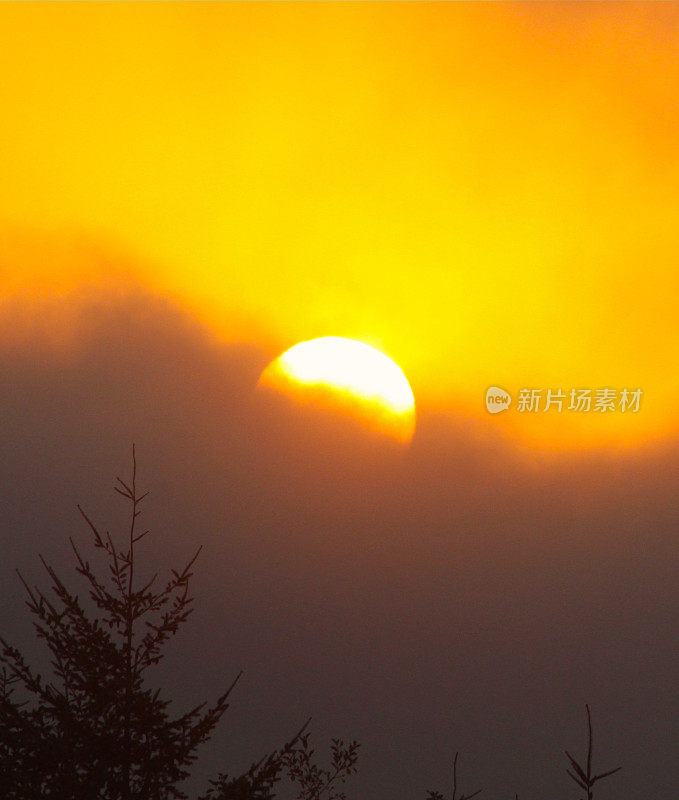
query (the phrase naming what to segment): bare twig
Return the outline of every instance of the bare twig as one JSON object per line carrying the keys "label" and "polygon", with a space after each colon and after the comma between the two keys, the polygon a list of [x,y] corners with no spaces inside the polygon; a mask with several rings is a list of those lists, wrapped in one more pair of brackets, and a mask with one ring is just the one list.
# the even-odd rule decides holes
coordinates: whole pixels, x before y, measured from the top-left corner
{"label": "bare twig", "polygon": [[588,736],[587,759],[586,768],[580,765],[572,755],[567,751],[565,751],[566,755],[570,762],[573,771],[567,768],[567,773],[576,784],[587,792],[587,800],[593,800],[593,793],[594,785],[599,781],[614,774],[622,768],[618,767],[596,775],[595,776],[592,772],[593,735],[590,708],[587,704],[586,709],[588,725]]}

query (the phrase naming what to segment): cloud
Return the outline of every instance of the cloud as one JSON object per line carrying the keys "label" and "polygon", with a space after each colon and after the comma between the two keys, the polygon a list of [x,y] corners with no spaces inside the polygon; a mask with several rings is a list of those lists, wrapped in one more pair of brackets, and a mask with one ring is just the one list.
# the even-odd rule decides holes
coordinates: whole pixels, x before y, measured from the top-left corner
{"label": "cloud", "polygon": [[185,704],[217,691],[243,666],[247,674],[220,732],[207,750],[201,770],[220,769],[226,756],[240,765],[277,743],[311,712],[319,734],[355,735],[366,743],[360,797],[412,798],[430,786],[446,785],[450,752],[460,748],[470,780],[493,793],[518,791],[538,796],[564,788],[560,752],[582,742],[582,704],[593,704],[603,760],[611,751],[625,765],[624,788],[631,797],[652,785],[654,798],[669,800],[673,783],[673,683],[678,665],[673,631],[678,610],[675,483],[679,460],[676,444],[552,456],[517,447],[482,421],[422,408],[411,448],[381,445],[338,420],[268,400],[254,391],[258,376],[273,354],[245,342],[224,344],[168,300],[129,286],[124,292],[93,288],[54,302],[5,301],[0,312],[0,357],[0,515],[3,554],[1,631],[31,649],[13,567],[40,581],[37,552],[67,571],[67,535],[87,539],[74,507],[78,501],[104,526],[122,525],[122,508],[109,489],[114,474],[127,473],[131,441],[137,443],[142,483],[152,489],[146,507],[149,563],[176,564],[203,543],[196,579],[198,610],[169,660],[165,678]]}

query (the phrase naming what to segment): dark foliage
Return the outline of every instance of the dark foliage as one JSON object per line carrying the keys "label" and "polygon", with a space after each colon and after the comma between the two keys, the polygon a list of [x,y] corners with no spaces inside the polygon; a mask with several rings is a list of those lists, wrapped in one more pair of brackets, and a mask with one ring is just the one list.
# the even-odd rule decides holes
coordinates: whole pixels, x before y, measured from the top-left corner
{"label": "dark foliage", "polygon": [[[593,774],[592,767],[593,739],[591,716],[589,705],[585,705],[588,724],[588,741],[586,766],[581,765],[567,750],[566,754],[572,768],[567,769],[567,773],[576,784],[587,792],[586,800],[594,800],[594,786],[600,781],[618,772],[620,767],[597,774]],[[470,794],[462,793],[458,799],[457,790],[457,771],[458,753],[455,753],[453,764],[453,783],[451,800],[470,800],[480,794],[482,790],[477,790]],[[429,790],[426,800],[448,800],[442,793]],[[515,793],[515,800],[519,800],[519,796]]]}
{"label": "dark foliage", "polygon": [[[147,581],[135,583],[136,546],[149,532],[138,532],[139,507],[146,494],[138,491],[136,483],[136,459],[133,447],[132,479],[127,483],[118,478],[115,489],[130,504],[130,520],[124,548],[118,547],[109,533],[102,533],[79,506],[92,534],[95,548],[107,558],[108,576],[101,578],[71,539],[78,574],[85,579],[96,613],[93,617],[48,564],[42,561],[51,582],[52,595],[30,587],[21,577],[38,637],[46,644],[51,656],[52,675],[48,679],[33,671],[20,652],[0,636],[0,795],[7,800],[150,800],[182,800],[188,796],[179,788],[195,759],[198,747],[208,739],[228,706],[228,698],[240,675],[211,706],[204,702],[178,716],[172,716],[161,690],[147,687],[147,672],[163,658],[163,648],[193,612],[189,586],[199,549],[182,570],[172,570],[163,587],[157,588],[157,574]],[[358,746],[334,742],[333,765],[327,774],[303,759],[302,753],[309,754],[306,726],[282,748],[253,765],[245,775],[231,779],[224,775],[213,781],[203,800],[271,800],[274,786],[286,768],[302,788],[299,797],[310,800],[328,791],[354,769]],[[23,690],[23,699],[16,699],[17,689]]]}
{"label": "dark foliage", "polygon": [[[36,674],[19,651],[0,636],[0,798],[10,800],[187,800],[180,787],[196,757],[197,748],[210,737],[228,706],[228,698],[240,676],[210,705],[204,702],[176,717],[169,713],[170,700],[147,685],[149,670],[162,660],[164,647],[191,615],[194,601],[188,591],[199,549],[182,570],[174,570],[159,589],[157,573],[149,581],[135,583],[136,546],[149,531],[138,532],[137,523],[144,494],[136,486],[136,457],[133,449],[131,481],[118,480],[115,489],[130,505],[130,519],[124,548],[118,547],[108,532],[103,534],[79,506],[93,538],[94,549],[104,555],[109,572],[101,578],[71,539],[77,572],[86,582],[93,615],[41,557],[51,583],[51,594],[29,586],[20,574],[36,632],[51,654],[51,676]],[[332,739],[330,766],[323,768],[314,762],[307,722],[283,747],[262,758],[241,775],[220,774],[197,800],[275,800],[277,785],[285,777],[300,800],[346,800],[341,785],[356,771],[359,743]],[[593,735],[590,709],[587,705],[588,739],[586,764],[581,764],[567,751],[569,777],[593,800],[595,785],[622,769],[592,772]],[[458,755],[453,759],[451,800],[473,800],[482,790],[458,794]],[[442,793],[429,790],[426,800],[447,800]]]}
{"label": "dark foliage", "polygon": [[199,800],[271,800],[275,784],[284,772],[297,789],[296,800],[317,800],[324,797],[328,800],[345,800],[345,794],[338,789],[348,776],[356,772],[359,745],[356,741],[346,745],[336,738],[332,742],[330,767],[324,770],[312,761],[314,751],[311,747],[306,726],[280,751],[273,754],[251,767],[247,774],[235,779],[223,774],[217,781],[213,781],[211,790]]}

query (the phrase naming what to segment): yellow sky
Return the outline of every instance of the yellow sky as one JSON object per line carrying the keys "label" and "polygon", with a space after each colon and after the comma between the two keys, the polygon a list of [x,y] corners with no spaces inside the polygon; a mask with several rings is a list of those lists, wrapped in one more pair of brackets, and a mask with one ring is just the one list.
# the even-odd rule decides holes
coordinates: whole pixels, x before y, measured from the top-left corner
{"label": "yellow sky", "polygon": [[224,338],[254,340],[275,353],[305,339],[328,335],[360,338],[384,349],[408,375],[419,405],[480,415],[486,386],[497,384],[514,393],[521,387],[642,387],[645,401],[639,415],[497,415],[487,423],[534,441],[567,443],[638,442],[677,431],[679,266],[679,59],[679,9],[675,4],[197,3],[3,3],[0,7],[0,287],[5,296],[28,287],[50,293],[73,288],[93,274],[114,286],[125,274],[178,301]]}

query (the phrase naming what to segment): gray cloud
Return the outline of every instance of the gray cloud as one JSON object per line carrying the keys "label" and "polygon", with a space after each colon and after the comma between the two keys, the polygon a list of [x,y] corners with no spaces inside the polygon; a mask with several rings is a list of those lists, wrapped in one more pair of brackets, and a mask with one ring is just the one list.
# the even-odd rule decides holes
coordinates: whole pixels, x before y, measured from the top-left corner
{"label": "gray cloud", "polygon": [[66,537],[88,538],[74,506],[80,501],[103,526],[122,524],[124,511],[110,489],[113,477],[128,470],[131,441],[137,444],[142,482],[147,485],[148,563],[176,564],[203,543],[196,579],[197,611],[164,666],[162,677],[183,704],[218,692],[241,667],[246,673],[220,729],[197,768],[200,777],[228,766],[236,769],[277,744],[311,713],[319,742],[330,735],[355,736],[363,742],[362,769],[348,797],[410,799],[449,784],[451,751],[461,749],[463,772],[490,797],[568,796],[562,749],[583,747],[584,702],[593,704],[601,765],[625,765],[608,796],[674,798],[679,778],[676,752],[678,567],[676,482],[679,459],[676,443],[628,451],[527,459],[474,421],[420,410],[419,428],[409,450],[378,444],[339,421],[272,401],[252,391],[269,355],[247,343],[219,344],[173,305],[139,290],[113,294],[95,290],[71,301],[67,318],[77,329],[75,350],[50,344],[50,314],[63,315],[48,306],[35,311],[7,302],[0,313],[5,344],[0,346],[0,513],[2,544],[0,629],[34,655],[14,567],[42,582],[36,553],[40,552],[64,572],[71,570]]}

